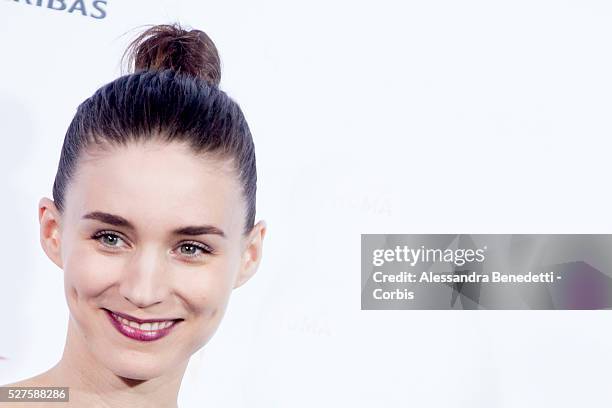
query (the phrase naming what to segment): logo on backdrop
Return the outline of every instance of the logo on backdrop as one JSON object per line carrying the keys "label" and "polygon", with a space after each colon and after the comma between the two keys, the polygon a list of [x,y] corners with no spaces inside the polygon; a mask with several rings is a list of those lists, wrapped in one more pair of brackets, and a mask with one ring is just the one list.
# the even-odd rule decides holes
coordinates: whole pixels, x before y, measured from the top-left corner
{"label": "logo on backdrop", "polygon": [[42,7],[54,10],[80,15],[97,19],[104,19],[107,15],[106,8],[107,4],[107,0],[12,0],[16,3],[20,3],[26,5]]}

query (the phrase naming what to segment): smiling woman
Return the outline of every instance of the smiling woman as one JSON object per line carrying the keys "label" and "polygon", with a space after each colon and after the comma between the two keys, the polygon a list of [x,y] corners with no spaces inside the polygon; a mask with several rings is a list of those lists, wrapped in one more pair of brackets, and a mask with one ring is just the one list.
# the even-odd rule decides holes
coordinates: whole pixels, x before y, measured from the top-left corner
{"label": "smiling woman", "polygon": [[186,30],[176,25],[153,26],[133,41],[126,52],[135,71],[100,88],[79,106],[65,137],[51,199],[44,197],[39,202],[40,238],[43,249],[50,259],[64,271],[64,287],[70,314],[64,354],[54,367],[35,377],[11,385],[70,387],[70,403],[76,406],[176,406],[181,381],[191,355],[206,344],[218,328],[233,289],[242,285],[255,273],[260,262],[266,226],[262,220],[255,224],[256,172],[254,146],[247,123],[237,103],[219,89],[220,67],[217,51],[209,37],[200,30]]}

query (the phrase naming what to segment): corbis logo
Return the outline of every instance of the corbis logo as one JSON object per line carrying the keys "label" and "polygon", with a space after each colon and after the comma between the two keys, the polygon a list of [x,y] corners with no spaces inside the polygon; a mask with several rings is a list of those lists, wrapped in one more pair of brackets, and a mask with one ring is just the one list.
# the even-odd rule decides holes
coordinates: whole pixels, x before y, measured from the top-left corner
{"label": "corbis logo", "polygon": [[13,0],[14,2],[33,6],[44,7],[50,9],[76,14],[80,14],[84,16],[96,19],[104,19],[107,14],[106,10],[107,0]]}

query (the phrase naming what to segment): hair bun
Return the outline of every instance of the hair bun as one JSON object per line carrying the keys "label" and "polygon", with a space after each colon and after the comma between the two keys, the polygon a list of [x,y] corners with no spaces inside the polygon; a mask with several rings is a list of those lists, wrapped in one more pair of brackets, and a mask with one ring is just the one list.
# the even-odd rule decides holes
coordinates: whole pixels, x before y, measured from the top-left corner
{"label": "hair bun", "polygon": [[130,43],[121,60],[128,56],[128,66],[133,68],[133,72],[144,70],[158,70],[169,69],[200,78],[215,85],[219,85],[221,74],[220,60],[217,49],[213,42],[205,32],[196,29],[186,30],[177,23],[171,24],[154,25],[142,33]]}

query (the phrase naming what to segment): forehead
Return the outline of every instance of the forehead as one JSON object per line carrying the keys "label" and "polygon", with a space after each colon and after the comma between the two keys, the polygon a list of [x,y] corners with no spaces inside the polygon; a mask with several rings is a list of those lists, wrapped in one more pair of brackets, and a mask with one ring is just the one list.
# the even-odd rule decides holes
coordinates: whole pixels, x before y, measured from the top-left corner
{"label": "forehead", "polygon": [[216,158],[210,155],[195,155],[186,144],[148,141],[130,143],[126,146],[99,148],[90,148],[88,152],[82,152],[77,165],[76,172],[69,184],[66,195],[66,211],[79,218],[90,211],[103,211],[122,216],[140,228],[157,229],[171,229],[179,225],[207,222],[222,227],[228,233],[241,226],[244,209],[238,181],[230,161]]}

